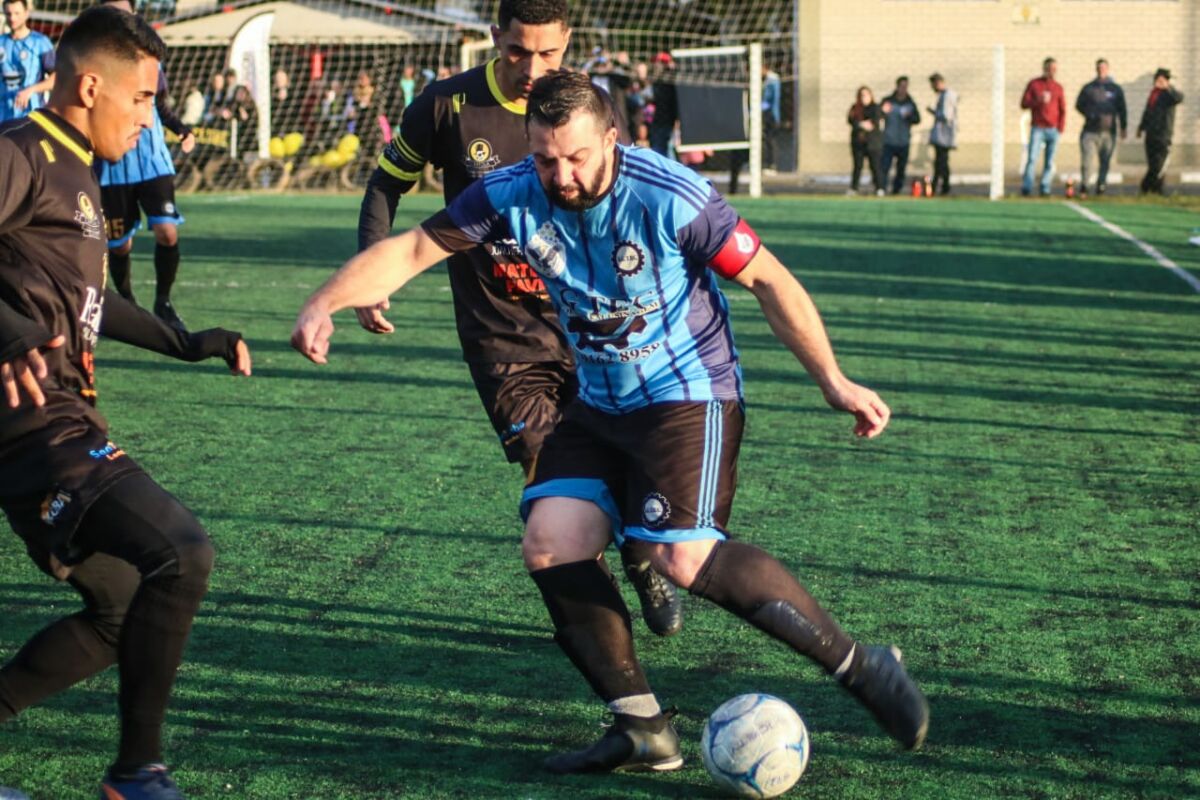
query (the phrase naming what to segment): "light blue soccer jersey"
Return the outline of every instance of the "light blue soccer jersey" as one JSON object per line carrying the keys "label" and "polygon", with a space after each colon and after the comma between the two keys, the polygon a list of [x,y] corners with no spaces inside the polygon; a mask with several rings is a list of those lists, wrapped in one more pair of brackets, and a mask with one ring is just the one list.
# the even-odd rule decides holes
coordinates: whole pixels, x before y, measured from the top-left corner
{"label": "light blue soccer jersey", "polygon": [[19,118],[44,106],[44,93],[33,94],[27,105],[20,111],[15,110],[15,99],[19,92],[40,82],[52,68],[54,47],[49,38],[36,31],[32,31],[22,39],[15,39],[10,35],[0,36],[0,79],[4,84],[0,88],[0,122]]}
{"label": "light blue soccer jersey", "polygon": [[647,150],[618,146],[616,172],[612,187],[597,205],[583,212],[570,212],[552,204],[540,183],[532,159],[487,175],[467,189],[444,212],[425,223],[426,230],[443,245],[457,250],[471,242],[514,243],[545,282],[574,353],[582,401],[608,413],[624,413],[653,403],[742,399],[741,371],[728,320],[728,306],[712,268],[722,255],[734,252],[735,269],[720,268],[728,275],[744,266],[758,250],[758,240],[709,182],[687,168]]}
{"label": "light blue soccer jersey", "polygon": [[[152,125],[142,131],[137,146],[117,162],[109,162],[98,158],[96,170],[101,186],[137,184],[163,176],[176,174],[173,161],[165,140],[164,128],[156,101],[152,116]],[[158,89],[158,98],[164,98],[168,91],[165,75],[160,66]]]}

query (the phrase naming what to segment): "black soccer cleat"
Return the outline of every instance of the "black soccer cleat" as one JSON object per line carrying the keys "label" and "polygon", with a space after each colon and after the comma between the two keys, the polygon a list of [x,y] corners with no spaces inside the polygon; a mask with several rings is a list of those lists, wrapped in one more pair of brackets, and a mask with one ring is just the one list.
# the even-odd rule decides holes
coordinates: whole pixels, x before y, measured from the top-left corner
{"label": "black soccer cleat", "polygon": [[669,771],[679,769],[683,764],[678,736],[670,720],[675,713],[667,712],[652,718],[643,718],[622,714],[614,714],[614,723],[596,743],[582,750],[552,756],[544,760],[543,765],[547,771],[557,774],[587,773],[619,771]]}
{"label": "black soccer cleat", "polygon": [[648,628],[658,636],[668,637],[680,632],[683,622],[682,603],[675,586],[654,570],[648,560],[639,562],[628,560],[626,552],[622,549],[621,556],[626,576],[635,589],[640,601],[643,619]]}
{"label": "black soccer cleat", "polygon": [[169,299],[156,299],[153,309],[154,314],[171,327],[183,333],[187,333],[186,325],[182,319],[177,313]]}
{"label": "black soccer cleat", "polygon": [[904,669],[899,649],[895,647],[866,646],[861,663],[853,676],[844,685],[874,716],[882,728],[907,750],[919,749],[925,740],[929,722],[929,706],[921,691]]}

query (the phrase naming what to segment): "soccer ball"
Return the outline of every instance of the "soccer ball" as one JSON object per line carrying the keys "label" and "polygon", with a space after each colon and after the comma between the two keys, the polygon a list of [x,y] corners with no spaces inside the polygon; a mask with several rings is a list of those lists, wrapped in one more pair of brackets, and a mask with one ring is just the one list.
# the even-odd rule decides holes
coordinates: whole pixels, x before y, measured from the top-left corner
{"label": "soccer ball", "polygon": [[803,720],[789,704],[771,695],[755,693],[737,696],[725,702],[712,713],[704,727],[701,744],[701,752],[706,768],[717,783],[738,797],[769,798],[783,794],[799,780],[807,765],[810,752],[809,736]]}

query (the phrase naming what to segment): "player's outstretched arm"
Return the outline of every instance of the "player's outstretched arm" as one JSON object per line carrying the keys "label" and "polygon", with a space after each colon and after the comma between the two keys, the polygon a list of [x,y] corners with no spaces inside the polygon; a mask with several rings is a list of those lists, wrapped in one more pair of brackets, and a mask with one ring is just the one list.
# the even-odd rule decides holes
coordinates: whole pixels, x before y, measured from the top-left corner
{"label": "player's outstretched arm", "polygon": [[318,364],[326,364],[330,337],[334,330],[331,315],[345,308],[362,308],[380,304],[414,277],[446,258],[450,253],[434,241],[423,228],[417,227],[397,236],[383,240],[352,258],[308,299],[301,310],[291,337],[291,345],[307,358]]}
{"label": "player's outstretched arm", "polygon": [[[360,209],[358,235],[360,252],[387,238],[390,234],[400,197],[414,185],[415,181],[400,179],[389,174],[378,166],[368,181]],[[369,307],[355,309],[360,325],[369,332],[380,334],[391,334],[395,328],[382,314],[391,306],[386,298],[382,303]]]}
{"label": "player's outstretched arm", "polygon": [[820,387],[826,400],[831,407],[851,413],[856,417],[855,435],[871,439],[882,433],[890,417],[890,409],[875,392],[851,381],[841,372],[819,314],[809,295],[796,278],[764,246],[747,266],[732,279],[755,295],[776,337],[791,350]]}
{"label": "player's outstretched arm", "polygon": [[157,317],[127,300],[111,288],[105,292],[100,332],[102,336],[188,362],[196,362],[215,357],[223,358],[234,375],[250,376],[252,367],[250,352],[240,333],[219,328],[186,333],[166,324]]}

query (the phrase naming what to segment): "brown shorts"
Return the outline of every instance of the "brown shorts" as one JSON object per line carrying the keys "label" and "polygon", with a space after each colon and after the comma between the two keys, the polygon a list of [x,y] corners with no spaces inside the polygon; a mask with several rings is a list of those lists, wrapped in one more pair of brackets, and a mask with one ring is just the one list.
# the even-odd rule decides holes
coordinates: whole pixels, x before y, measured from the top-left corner
{"label": "brown shorts", "polygon": [[470,363],[469,368],[479,396],[498,436],[509,463],[529,463],[537,456],[547,435],[554,429],[564,409],[575,397],[577,386],[573,365],[568,362],[537,362],[533,363]]}
{"label": "brown shorts", "polygon": [[618,546],[626,537],[665,543],[701,539],[724,539],[728,536],[727,525],[736,488],[736,469],[745,416],[740,401],[675,402],[655,404],[620,415],[603,413],[577,400],[564,412],[563,419],[545,441],[530,483],[522,496],[521,513],[526,519],[534,501],[544,497],[570,497],[594,502],[611,517]]}

